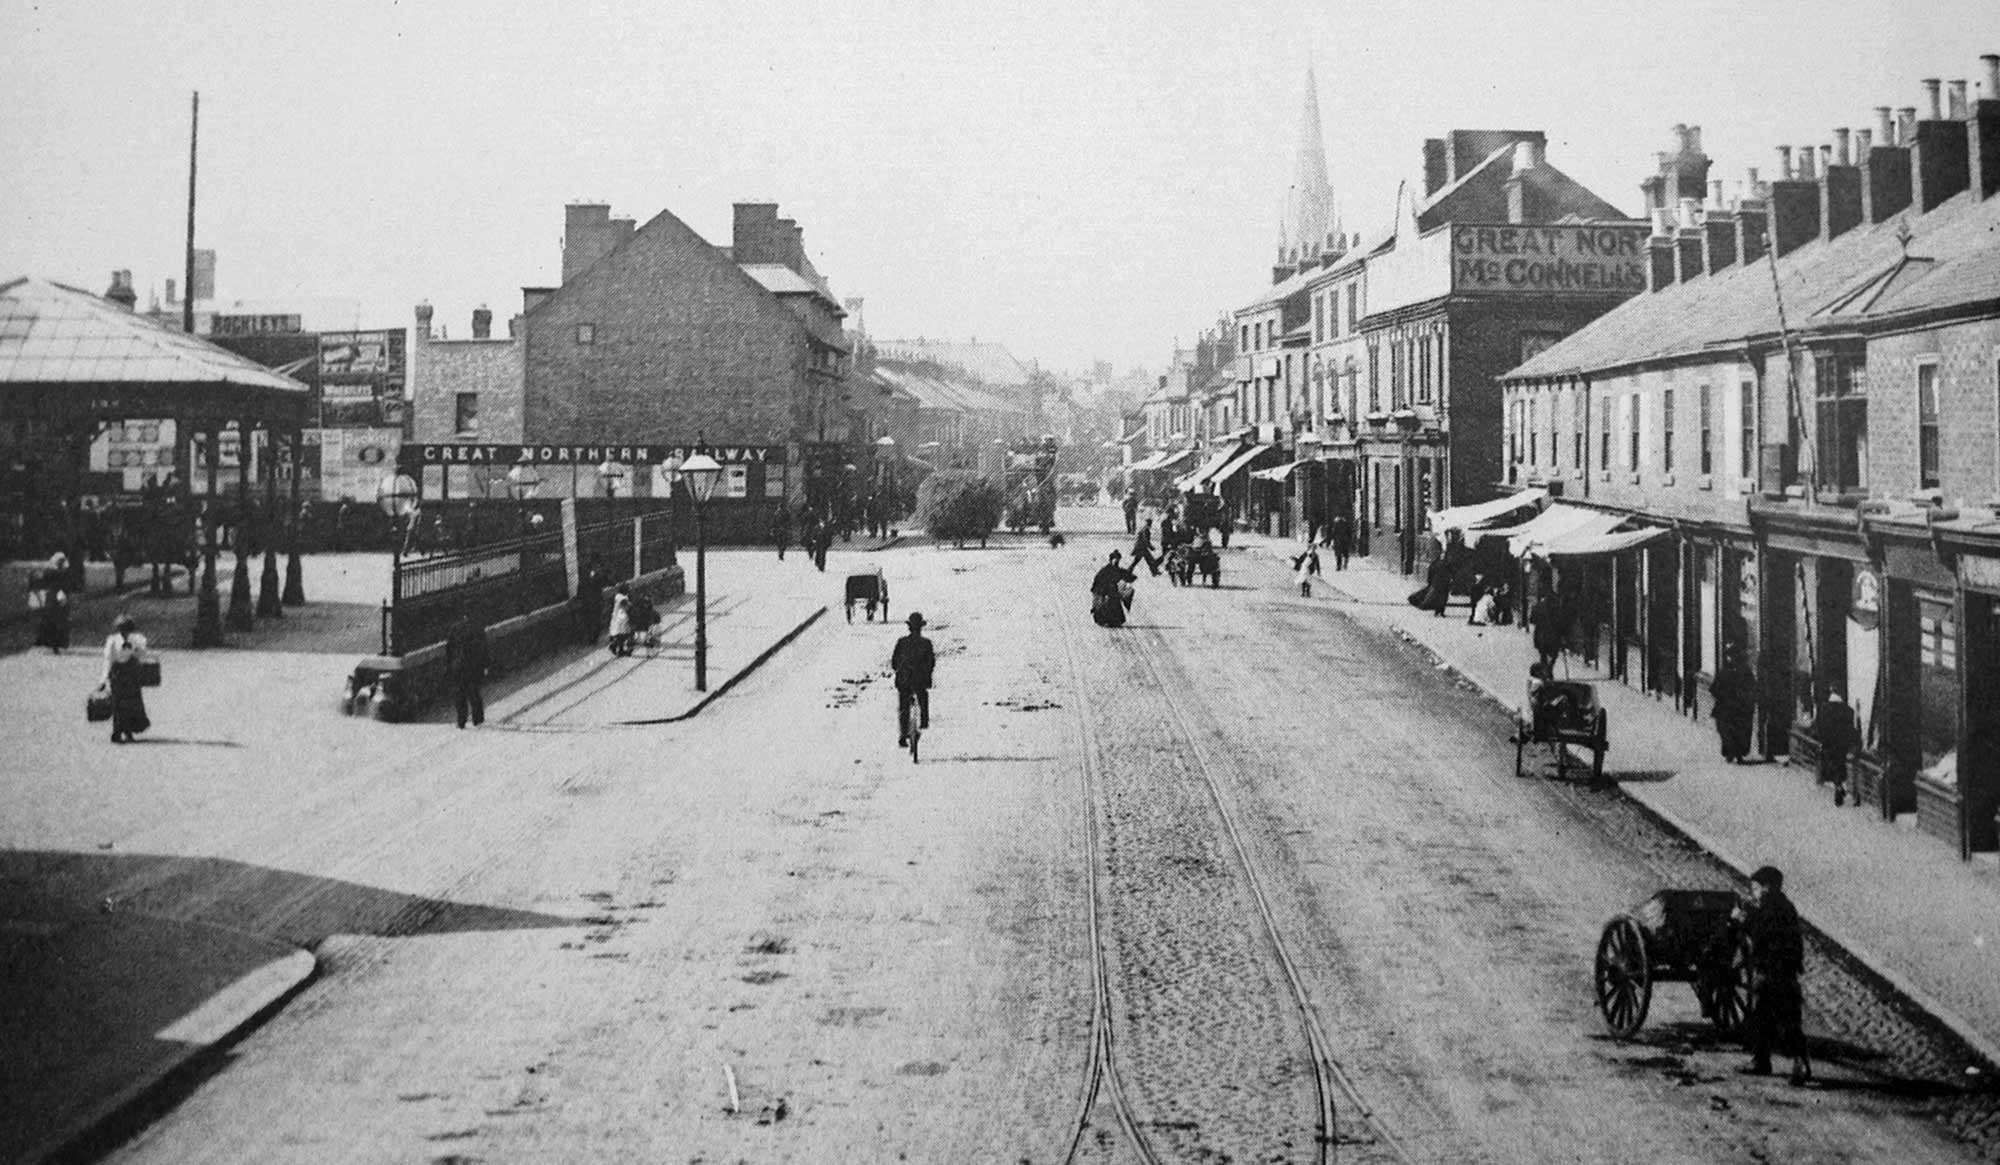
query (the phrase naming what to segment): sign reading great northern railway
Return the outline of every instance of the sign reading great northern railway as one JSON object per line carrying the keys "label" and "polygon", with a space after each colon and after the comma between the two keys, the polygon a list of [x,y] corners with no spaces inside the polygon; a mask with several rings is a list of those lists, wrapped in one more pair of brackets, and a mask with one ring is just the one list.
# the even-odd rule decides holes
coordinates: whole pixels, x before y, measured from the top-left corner
{"label": "sign reading great northern railway", "polygon": [[1646,281],[1644,242],[1649,228],[1643,225],[1597,225],[1565,224],[1552,226],[1456,225],[1452,228],[1452,283],[1454,292],[1548,293],[1553,292],[1599,292],[1634,294],[1644,290]]}
{"label": "sign reading great northern railway", "polygon": [[[684,460],[695,453],[696,445],[601,444],[404,443],[398,461],[405,468],[438,465],[471,465],[570,464],[593,466],[606,461],[629,465],[662,465],[672,459]],[[787,460],[784,446],[709,445],[706,452],[722,464],[782,464]]]}

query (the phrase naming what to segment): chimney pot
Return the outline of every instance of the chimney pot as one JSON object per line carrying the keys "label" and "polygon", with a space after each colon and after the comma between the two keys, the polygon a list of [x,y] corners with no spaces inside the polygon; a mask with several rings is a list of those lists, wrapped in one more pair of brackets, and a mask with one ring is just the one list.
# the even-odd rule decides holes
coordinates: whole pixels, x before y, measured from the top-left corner
{"label": "chimney pot", "polygon": [[1688,152],[1697,155],[1702,154],[1701,131],[1701,126],[1689,126],[1687,134]]}
{"label": "chimney pot", "polygon": [[1709,184],[1710,190],[1710,205],[1717,210],[1723,209],[1723,192],[1724,184],[1722,179],[1712,179]]}
{"label": "chimney pot", "polygon": [[1689,140],[1688,133],[1689,127],[1683,123],[1678,123],[1671,128],[1675,143],[1675,154],[1684,154],[1689,152]]}
{"label": "chimney pot", "polygon": [[1922,81],[1926,96],[1926,104],[1928,111],[1928,120],[1938,120],[1942,119],[1941,98],[1941,79],[1931,78]]}
{"label": "chimney pot", "polygon": [[1796,165],[1795,178],[1809,181],[1815,179],[1816,175],[1815,158],[1815,150],[1811,145],[1799,146],[1795,155]]}
{"label": "chimney pot", "polygon": [[1917,119],[1917,107],[1902,107],[1898,110],[1897,145],[1907,147],[1914,143],[1915,136],[1915,127]]}
{"label": "chimney pot", "polygon": [[1850,130],[1846,128],[1836,128],[1834,132],[1835,138],[1835,152],[1838,164],[1845,166],[1851,164],[1850,141]]}
{"label": "chimney pot", "polygon": [[1761,185],[1759,167],[1752,166],[1746,168],[1746,190],[1749,197],[1756,197]]}
{"label": "chimney pot", "polygon": [[1652,236],[1657,237],[1666,237],[1672,233],[1672,223],[1673,211],[1665,207],[1657,207],[1652,210]]}
{"label": "chimney pot", "polygon": [[112,273],[112,282],[102,298],[118,304],[128,312],[134,310],[137,298],[130,270],[117,270]]}
{"label": "chimney pot", "polygon": [[1779,164],[1776,178],[1773,180],[1787,180],[1791,178],[1793,173],[1792,164],[1792,148],[1788,146],[1778,146],[1777,151],[1779,159]]}
{"label": "chimney pot", "polygon": [[1967,116],[1967,97],[1968,81],[1962,79],[1950,81],[1948,85],[1948,116],[1953,119],[1962,120]]}
{"label": "chimney pot", "polygon": [[1699,200],[1691,197],[1685,197],[1678,200],[1678,226],[1681,230],[1690,231],[1696,228],[1699,204]]}
{"label": "chimney pot", "polygon": [[1983,54],[1980,59],[1984,67],[1986,75],[1984,86],[1983,100],[2000,101],[2000,54]]}
{"label": "chimney pot", "polygon": [[1872,146],[1872,131],[1866,128],[1857,128],[1854,132],[1854,141],[1855,163],[1860,164],[1865,164]]}

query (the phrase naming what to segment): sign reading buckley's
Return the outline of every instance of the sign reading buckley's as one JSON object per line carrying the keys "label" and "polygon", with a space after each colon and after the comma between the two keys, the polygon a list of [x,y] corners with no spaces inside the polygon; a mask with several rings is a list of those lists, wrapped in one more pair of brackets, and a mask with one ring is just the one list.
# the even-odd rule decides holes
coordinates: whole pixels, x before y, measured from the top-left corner
{"label": "sign reading buckley's", "polygon": [[[607,461],[631,466],[662,465],[673,459],[684,460],[695,453],[695,445],[427,443],[403,443],[398,460],[404,470],[436,465],[579,465],[591,467]],[[786,459],[784,446],[710,445],[706,450],[719,464],[783,464]]]}
{"label": "sign reading buckley's", "polygon": [[1650,228],[1644,224],[1616,225],[1563,224],[1559,225],[1453,225],[1452,230],[1452,282],[1454,292],[1588,292],[1637,294],[1646,288],[1645,240]]}

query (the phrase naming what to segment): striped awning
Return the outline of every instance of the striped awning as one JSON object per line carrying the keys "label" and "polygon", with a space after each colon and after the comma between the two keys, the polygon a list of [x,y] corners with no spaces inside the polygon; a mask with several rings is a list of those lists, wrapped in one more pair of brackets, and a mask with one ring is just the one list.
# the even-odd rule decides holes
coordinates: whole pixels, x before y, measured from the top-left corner
{"label": "striped awning", "polygon": [[1207,484],[1219,486],[1257,457],[1273,448],[1271,445],[1258,444],[1246,447],[1212,476]]}

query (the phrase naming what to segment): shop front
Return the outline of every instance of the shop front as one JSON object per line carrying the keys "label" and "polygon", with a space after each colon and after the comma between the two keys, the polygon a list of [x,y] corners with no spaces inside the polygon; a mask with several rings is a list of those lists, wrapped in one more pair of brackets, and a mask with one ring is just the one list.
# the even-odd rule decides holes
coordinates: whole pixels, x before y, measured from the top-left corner
{"label": "shop front", "polygon": [[[1956,616],[1948,627],[1940,622],[1932,644],[1939,654],[1949,651],[1956,666],[1956,688],[1947,683],[1945,659],[1924,663],[1933,674],[1924,701],[1926,709],[1955,695],[1956,736],[1951,749],[1917,775],[1920,822],[1925,831],[1956,844],[1962,857],[2000,847],[2000,715],[2000,538],[1989,531],[1974,532],[1939,528],[1939,547],[1952,558],[1957,588]],[[1936,730],[1926,728],[1927,749],[1944,746]],[[1927,822],[1921,812],[1927,802],[1932,810]],[[1944,613],[1933,607],[1933,619]]]}

